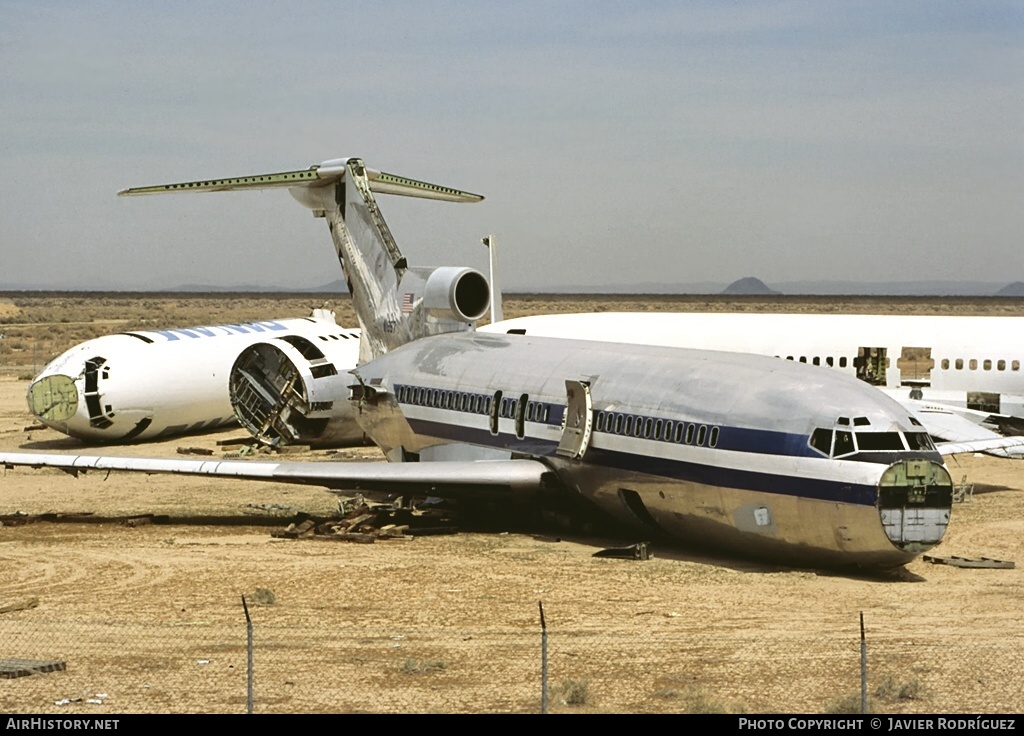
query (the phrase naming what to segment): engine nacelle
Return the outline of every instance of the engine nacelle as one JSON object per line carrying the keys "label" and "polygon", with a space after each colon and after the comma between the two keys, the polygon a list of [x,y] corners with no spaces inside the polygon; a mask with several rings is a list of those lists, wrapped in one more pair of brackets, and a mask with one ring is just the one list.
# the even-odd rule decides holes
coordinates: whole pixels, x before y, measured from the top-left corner
{"label": "engine nacelle", "polygon": [[[423,305],[433,317],[440,319],[450,319],[467,323],[474,323],[485,315],[489,305],[490,291],[486,278],[479,272],[471,268],[459,267],[439,267],[429,270],[423,290]],[[420,272],[426,269],[412,269]]]}

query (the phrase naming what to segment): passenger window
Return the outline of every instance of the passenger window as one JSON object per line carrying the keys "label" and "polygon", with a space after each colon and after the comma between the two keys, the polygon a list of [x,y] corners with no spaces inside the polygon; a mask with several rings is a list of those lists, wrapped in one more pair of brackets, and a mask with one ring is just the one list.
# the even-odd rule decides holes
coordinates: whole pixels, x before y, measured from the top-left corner
{"label": "passenger window", "polygon": [[707,431],[706,425],[701,425],[698,431],[696,444],[699,446],[703,446]]}
{"label": "passenger window", "polygon": [[975,359],[970,359],[969,362],[969,369],[972,370],[976,370],[977,368],[977,360]]}
{"label": "passenger window", "polygon": [[716,426],[711,428],[709,439],[709,447],[716,447],[717,445],[719,433],[719,427]]}
{"label": "passenger window", "polygon": [[826,357],[826,365],[829,367],[834,367],[834,361],[833,357],[829,356],[830,357]]}
{"label": "passenger window", "polygon": [[1011,363],[1011,370],[1014,371],[1019,371],[1020,367],[1020,362],[1017,360],[1013,360]]}
{"label": "passenger window", "polygon": [[949,359],[942,359],[941,364],[941,369],[944,370],[948,370],[950,365]]}
{"label": "passenger window", "polygon": [[991,370],[992,366],[992,361],[989,359],[985,359],[983,362],[983,369],[987,371]]}
{"label": "passenger window", "polygon": [[681,422],[675,425],[673,435],[673,441],[676,443],[682,443],[684,431],[685,427],[685,423]]}
{"label": "passenger window", "polygon": [[1006,367],[1006,361],[1001,359],[997,361],[997,370],[1001,371],[1005,371]]}
{"label": "passenger window", "polygon": [[847,367],[847,359],[845,356],[841,356],[839,360],[839,368],[843,368]]}
{"label": "passenger window", "polygon": [[686,429],[685,440],[685,444],[692,444],[696,425],[692,424],[688,424]]}
{"label": "passenger window", "polygon": [[963,361],[964,360],[959,358],[955,360],[955,369],[958,370],[962,370],[964,365]]}
{"label": "passenger window", "polygon": [[820,358],[815,356],[812,360],[812,364],[816,366],[820,366]]}

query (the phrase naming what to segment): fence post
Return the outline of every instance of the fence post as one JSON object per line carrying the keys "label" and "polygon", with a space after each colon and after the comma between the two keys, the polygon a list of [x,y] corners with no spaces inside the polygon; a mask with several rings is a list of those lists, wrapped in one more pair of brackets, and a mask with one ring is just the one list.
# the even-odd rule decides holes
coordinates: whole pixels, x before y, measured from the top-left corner
{"label": "fence post", "polygon": [[867,695],[867,668],[866,643],[863,612],[860,612],[860,632],[861,644],[860,648],[861,660],[861,714],[868,714]]}
{"label": "fence post", "polygon": [[538,602],[542,632],[541,643],[541,685],[542,689],[541,696],[541,714],[547,714],[547,696],[548,692],[547,681],[547,634],[542,601]]}
{"label": "fence post", "polygon": [[244,594],[241,597],[246,620],[247,630],[247,714],[253,714],[253,630],[252,623]]}

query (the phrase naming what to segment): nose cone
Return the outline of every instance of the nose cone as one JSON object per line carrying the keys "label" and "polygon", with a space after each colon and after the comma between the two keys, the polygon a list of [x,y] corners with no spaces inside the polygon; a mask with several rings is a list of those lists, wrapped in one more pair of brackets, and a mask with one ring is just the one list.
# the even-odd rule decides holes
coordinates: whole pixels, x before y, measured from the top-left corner
{"label": "nose cone", "polygon": [[27,398],[29,409],[38,419],[50,426],[64,426],[76,414],[78,407],[78,391],[73,378],[60,374],[52,374],[40,378],[32,383],[28,389]]}

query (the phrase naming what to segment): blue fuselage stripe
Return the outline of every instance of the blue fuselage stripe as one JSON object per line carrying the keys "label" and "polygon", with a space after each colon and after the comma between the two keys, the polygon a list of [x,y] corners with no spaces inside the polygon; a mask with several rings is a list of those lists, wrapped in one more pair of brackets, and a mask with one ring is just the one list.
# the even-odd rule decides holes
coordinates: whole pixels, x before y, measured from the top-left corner
{"label": "blue fuselage stripe", "polygon": [[[875,505],[877,492],[874,486],[813,478],[766,473],[599,448],[591,446],[586,455],[586,463],[647,476],[705,485],[863,505]],[[557,443],[527,436],[523,439],[504,433],[495,436],[486,430],[444,422],[409,418],[409,424],[415,433],[449,441],[493,447],[539,456],[554,457]],[[834,462],[827,458],[821,457],[821,462]]]}

